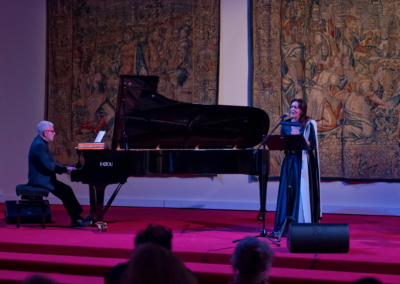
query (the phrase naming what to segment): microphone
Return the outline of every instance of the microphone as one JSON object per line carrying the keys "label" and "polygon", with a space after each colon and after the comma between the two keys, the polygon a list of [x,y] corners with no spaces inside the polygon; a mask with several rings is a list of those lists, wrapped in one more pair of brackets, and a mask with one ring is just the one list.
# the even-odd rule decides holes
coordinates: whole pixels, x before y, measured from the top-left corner
{"label": "microphone", "polygon": [[289,115],[290,114],[286,113],[283,115],[279,117],[282,119],[283,119],[289,116]]}

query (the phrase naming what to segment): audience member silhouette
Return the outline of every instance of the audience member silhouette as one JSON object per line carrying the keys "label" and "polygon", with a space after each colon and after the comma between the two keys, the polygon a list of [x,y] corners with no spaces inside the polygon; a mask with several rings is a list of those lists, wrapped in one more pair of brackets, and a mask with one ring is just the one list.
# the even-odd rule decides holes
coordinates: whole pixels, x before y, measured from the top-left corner
{"label": "audience member silhouette", "polygon": [[172,248],[172,241],[173,235],[171,229],[160,225],[153,224],[149,224],[149,225],[145,230],[138,233],[134,241],[135,247],[141,244],[148,243],[158,244],[159,245],[169,250],[173,249]]}
{"label": "audience member silhouette", "polygon": [[198,279],[186,268],[181,260],[169,250],[159,245],[147,243],[146,244],[142,244],[135,248],[134,252],[129,262],[128,267],[124,273],[121,280],[121,284],[194,284],[198,283]]}
{"label": "audience member silhouette", "polygon": [[28,277],[20,283],[23,284],[58,284],[58,283],[46,277],[39,275],[33,275]]}
{"label": "audience member silhouette", "polygon": [[234,281],[230,284],[266,284],[268,280],[269,272],[271,268],[274,255],[273,251],[268,243],[262,241],[255,237],[245,237],[236,247],[231,260],[234,273]]}
{"label": "audience member silhouette", "polygon": [[[172,245],[172,239],[173,235],[172,234],[171,229],[160,225],[150,224],[144,231],[140,231],[137,235],[134,241],[135,248],[142,244],[151,243],[159,245],[171,251]],[[115,284],[119,283],[122,275],[128,266],[129,262],[121,263],[115,266],[111,269],[105,274],[105,284]]]}
{"label": "audience member silhouette", "polygon": [[383,283],[378,280],[370,277],[366,277],[368,278],[363,278],[353,283],[356,284],[381,284]]}

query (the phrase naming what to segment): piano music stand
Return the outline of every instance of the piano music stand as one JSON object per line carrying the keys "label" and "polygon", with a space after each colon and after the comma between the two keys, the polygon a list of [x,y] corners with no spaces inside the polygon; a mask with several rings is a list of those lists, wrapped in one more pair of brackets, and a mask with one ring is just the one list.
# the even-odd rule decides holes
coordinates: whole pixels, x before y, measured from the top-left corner
{"label": "piano music stand", "polygon": [[302,134],[298,135],[272,135],[268,137],[266,143],[268,147],[269,150],[286,150],[293,151],[308,150],[309,148]]}
{"label": "piano music stand", "polygon": [[[273,135],[268,137],[266,142],[269,150],[282,150],[295,151],[308,150],[309,148],[303,135]],[[278,242],[280,242],[282,236],[284,236],[290,223],[294,221],[291,217],[293,213],[293,208],[290,208],[289,203],[290,197],[289,199],[289,194],[290,190],[287,190],[286,199],[287,197],[286,204],[286,216],[283,223],[282,228],[281,234],[279,235]],[[289,174],[287,172],[287,177]],[[287,186],[290,188],[290,185]]]}

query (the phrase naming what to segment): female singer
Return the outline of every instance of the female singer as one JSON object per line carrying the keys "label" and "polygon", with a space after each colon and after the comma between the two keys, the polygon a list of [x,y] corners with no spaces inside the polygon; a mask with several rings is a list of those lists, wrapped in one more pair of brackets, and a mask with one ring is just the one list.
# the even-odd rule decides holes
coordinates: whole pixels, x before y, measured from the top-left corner
{"label": "female singer", "polygon": [[274,229],[270,236],[278,238],[286,235],[286,228],[283,227],[286,216],[291,218],[287,223],[291,222],[304,223],[318,223],[321,218],[320,191],[320,180],[318,151],[317,128],[316,122],[307,116],[307,105],[305,101],[301,99],[294,99],[291,103],[291,118],[289,121],[300,123],[300,127],[283,125],[281,128],[281,135],[303,135],[309,147],[308,151],[286,151],[286,155],[282,164],[277,204]]}

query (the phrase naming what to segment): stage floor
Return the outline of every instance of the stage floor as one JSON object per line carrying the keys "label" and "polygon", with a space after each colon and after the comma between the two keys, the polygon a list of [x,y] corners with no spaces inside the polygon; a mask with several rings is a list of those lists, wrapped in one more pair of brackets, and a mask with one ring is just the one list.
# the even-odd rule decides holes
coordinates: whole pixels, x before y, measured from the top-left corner
{"label": "stage floor", "polygon": [[[235,246],[233,240],[257,234],[262,224],[256,220],[257,212],[251,211],[157,208],[111,207],[105,216],[105,220],[108,225],[108,232],[99,233],[96,227],[80,228],[69,228],[70,220],[63,206],[57,205],[51,205],[52,217],[53,222],[47,225],[44,231],[39,224],[23,224],[19,230],[15,225],[9,225],[4,222],[4,204],[0,204],[0,244],[0,253],[16,253],[70,256],[114,259],[116,263],[129,257],[133,248],[133,240],[137,231],[145,229],[149,223],[154,223],[169,227],[173,230],[173,250],[184,262],[193,263],[205,263],[228,266]],[[350,252],[345,254],[319,254],[313,270],[322,271],[349,272],[374,275],[378,274],[389,275],[400,281],[400,217],[379,216],[342,215],[324,214],[322,223],[348,223],[350,230]],[[275,254],[274,268],[282,268],[310,270],[315,254],[293,254],[288,251],[284,237],[280,247],[271,244]],[[273,227],[274,212],[267,212],[266,228],[269,233]],[[86,213],[89,207],[84,207]],[[396,283],[387,280],[386,283]]]}

